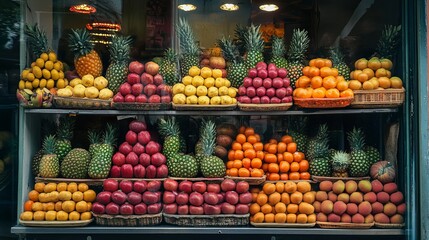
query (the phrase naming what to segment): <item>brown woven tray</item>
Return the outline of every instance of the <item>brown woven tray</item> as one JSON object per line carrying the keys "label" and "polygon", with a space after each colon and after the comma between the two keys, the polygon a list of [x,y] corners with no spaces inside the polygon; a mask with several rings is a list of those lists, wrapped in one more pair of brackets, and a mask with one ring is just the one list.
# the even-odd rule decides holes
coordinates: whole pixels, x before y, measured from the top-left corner
{"label": "brown woven tray", "polygon": [[221,182],[225,179],[223,178],[202,178],[204,177],[198,178],[187,178],[173,177],[169,177],[169,179],[172,179],[178,181],[182,181],[186,180],[194,182],[198,181],[211,182]]}
{"label": "brown woven tray", "polygon": [[157,214],[145,215],[126,215],[128,216],[120,215],[97,214],[92,213],[96,221],[96,224],[100,225],[109,226],[118,226],[120,227],[125,226],[129,226],[133,227],[142,226],[156,225],[161,223],[162,221],[162,213]]}
{"label": "brown woven tray", "polygon": [[294,97],[294,104],[302,108],[343,108],[349,106],[353,100],[353,98],[298,98]]}
{"label": "brown woven tray", "polygon": [[356,181],[365,180],[370,180],[370,176],[362,177],[334,177],[316,176],[312,176],[312,180],[316,182],[327,181],[334,181],[341,180],[345,181],[352,180]]}
{"label": "brown woven tray", "polygon": [[249,218],[250,214],[238,215],[233,214],[217,215],[177,215],[167,214],[163,213],[165,223],[181,226],[190,226],[194,227],[203,226],[223,226],[227,227],[232,226],[240,226],[249,224]]}
{"label": "brown woven tray", "polygon": [[54,106],[60,108],[69,108],[90,109],[111,109],[111,100],[92,99],[86,98],[66,97],[62,97],[54,96]]}
{"label": "brown woven tray", "polygon": [[234,110],[237,106],[237,104],[221,105],[205,105],[187,104],[176,104],[172,103],[172,108],[176,110],[193,110],[197,111],[206,110],[220,110],[218,111],[227,110]]}
{"label": "brown woven tray", "polygon": [[280,182],[284,183],[289,182],[295,182],[293,183],[303,182],[316,183],[316,181],[310,180],[278,180],[276,181],[266,181],[263,183],[275,183]]}
{"label": "brown woven tray", "polygon": [[264,228],[311,228],[315,226],[317,224],[315,223],[307,223],[303,224],[299,223],[258,223],[250,222],[251,225],[255,227]]}
{"label": "brown woven tray", "polygon": [[77,179],[59,178],[49,178],[35,177],[35,182],[40,182],[47,183],[51,182],[56,183],[64,182],[68,183],[72,182],[79,183],[85,183],[90,186],[101,186],[103,183],[104,179]]}
{"label": "brown woven tray", "polygon": [[121,181],[125,180],[132,181],[138,181],[143,180],[148,182],[153,181],[161,181],[161,182],[165,180],[167,178],[111,178],[109,179],[113,179],[117,181]]}
{"label": "brown woven tray", "polygon": [[19,220],[19,224],[30,227],[79,227],[86,226],[92,222],[94,220],[92,219],[88,220],[84,220],[70,221],[27,221]]}
{"label": "brown woven tray", "polygon": [[404,227],[405,227],[405,223],[400,224],[396,224],[388,223],[389,224],[384,223],[380,223],[374,222],[374,226],[377,228],[392,229],[400,229]]}
{"label": "brown woven tray", "polygon": [[125,103],[113,102],[112,105],[113,108],[120,110],[166,110],[170,109],[171,105],[170,103]]}
{"label": "brown woven tray", "polygon": [[400,89],[396,89],[376,90],[354,90],[354,100],[351,104],[351,107],[356,108],[395,108],[400,106],[404,103],[405,97],[405,89],[404,88]]}
{"label": "brown woven tray", "polygon": [[270,104],[248,104],[238,103],[238,108],[242,111],[285,111],[289,109],[294,104],[290,103]]}
{"label": "brown woven tray", "polygon": [[326,222],[322,222],[316,221],[317,225],[321,228],[334,229],[368,229],[375,225],[373,224],[375,223],[364,223],[360,224],[356,223],[342,223]]}
{"label": "brown woven tray", "polygon": [[245,181],[249,183],[249,185],[259,185],[265,182],[266,178],[266,175],[265,175],[261,177],[239,177],[225,176],[225,179],[231,179],[237,182],[240,181]]}

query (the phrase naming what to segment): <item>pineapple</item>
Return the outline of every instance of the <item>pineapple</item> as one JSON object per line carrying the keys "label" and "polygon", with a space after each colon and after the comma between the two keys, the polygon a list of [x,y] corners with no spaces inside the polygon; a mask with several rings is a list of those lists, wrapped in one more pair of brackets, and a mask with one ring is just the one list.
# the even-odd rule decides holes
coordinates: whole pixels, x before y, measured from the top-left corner
{"label": "pineapple", "polygon": [[101,137],[99,133],[93,130],[90,130],[88,133],[88,139],[90,144],[89,147],[89,151],[91,158],[93,157],[96,151],[101,144]]}
{"label": "pineapple", "polygon": [[237,47],[230,38],[224,37],[217,42],[222,50],[224,58],[228,61],[227,70],[227,79],[231,81],[231,85],[237,88],[242,85],[243,80],[247,75],[247,69],[245,65]]}
{"label": "pineapple", "polygon": [[48,53],[52,51],[48,44],[48,40],[45,32],[40,29],[39,28],[37,24],[33,25],[34,26],[25,25],[25,33],[29,43],[29,48],[32,52],[33,54],[36,58],[40,56],[41,56],[42,53]]}
{"label": "pineapple", "polygon": [[297,145],[297,151],[303,152],[305,153],[307,152],[306,148],[308,143],[307,128],[308,118],[306,117],[297,117],[291,120],[290,128],[288,129],[288,133],[291,137],[292,135],[293,140]]}
{"label": "pineapple", "polygon": [[75,57],[74,62],[75,68],[78,74],[82,78],[84,75],[91,74],[94,78],[102,75],[101,74],[103,69],[102,62],[98,53],[94,49],[94,45],[91,41],[89,32],[85,29],[73,29],[69,37],[69,46]]}
{"label": "pineapple", "polygon": [[192,66],[199,66],[199,55],[200,50],[196,42],[195,36],[188,22],[184,18],[180,18],[179,23],[176,29],[179,40],[181,54],[180,59],[180,68],[181,76],[183,77],[187,75],[189,70]]}
{"label": "pineapple", "polygon": [[346,135],[351,149],[351,162],[349,170],[349,175],[352,177],[361,177],[368,176],[371,165],[367,155],[364,150],[365,144],[365,139],[364,134],[361,129],[352,128],[354,129]]}
{"label": "pineapple", "polygon": [[366,146],[364,149],[364,150],[368,157],[369,161],[371,165],[381,160],[381,155],[377,148],[370,146]]}
{"label": "pineapple", "polygon": [[330,59],[332,60],[333,66],[333,67],[338,69],[339,75],[343,76],[345,80],[350,80],[350,69],[344,61],[344,57],[339,48],[333,48],[331,49],[330,50]]}
{"label": "pineapple", "polygon": [[264,46],[264,42],[262,38],[262,34],[260,31],[260,25],[256,26],[252,24],[251,25],[247,30],[247,32],[244,37],[244,38],[246,53],[245,64],[247,68],[247,69],[254,68],[258,62],[263,62],[264,60],[263,54]]}
{"label": "pineapple", "polygon": [[45,178],[55,178],[59,176],[59,161],[58,157],[55,153],[56,140],[54,135],[50,135],[46,137],[45,138],[43,144],[43,155],[40,161],[39,168],[39,176]]}
{"label": "pineapple", "polygon": [[397,26],[389,25],[388,24],[382,32],[381,36],[377,45],[376,51],[377,55],[381,58],[385,58],[392,59],[397,51],[400,38],[401,25]]}
{"label": "pineapple", "polygon": [[59,159],[61,164],[62,161],[72,148],[71,142],[70,141],[73,137],[73,130],[75,123],[75,119],[71,117],[65,116],[67,117],[62,117],[59,119],[59,123],[58,128],[56,135],[57,138],[56,143],[56,150],[55,152]]}
{"label": "pineapple", "polygon": [[[317,153],[316,152],[322,141],[329,138],[328,132],[328,128],[326,124],[322,124],[324,125],[320,125],[317,133],[316,136],[310,139],[307,145],[307,148],[305,153],[306,157],[310,162],[317,157]],[[329,147],[326,151],[326,154],[323,155],[329,159]]]}
{"label": "pineapple", "polygon": [[235,34],[235,43],[239,52],[240,56],[242,56],[244,55],[246,50],[245,47],[245,35],[247,34],[248,28],[247,26],[240,25],[236,25]]}
{"label": "pineapple", "polygon": [[177,83],[180,82],[180,78],[178,72],[176,64],[177,62],[177,55],[172,48],[168,48],[164,53],[164,56],[161,61],[160,66],[160,73],[163,77],[166,84],[170,86],[172,86]]}
{"label": "pineapple", "polygon": [[275,64],[277,67],[278,68],[286,68],[287,64],[287,62],[285,58],[286,51],[284,42],[283,38],[281,38],[273,36],[272,41],[272,57],[270,61],[270,62]]}
{"label": "pineapple", "polygon": [[335,152],[332,157],[331,161],[333,174],[334,177],[348,177],[348,173],[347,172],[349,168],[350,164],[350,156],[347,152],[341,151],[335,151]]}
{"label": "pineapple", "polygon": [[131,39],[128,35],[127,37],[123,36],[116,36],[112,38],[112,43],[109,48],[110,58],[111,62],[106,71],[106,78],[108,81],[108,88],[114,92],[117,92],[121,84],[126,81],[127,76],[128,72],[128,65],[130,58],[130,51]]}
{"label": "pineapple", "polygon": [[196,177],[198,174],[198,167],[196,159],[192,156],[190,155],[186,155],[182,153],[175,153],[170,159],[167,163],[168,171],[169,171],[169,175],[173,177],[190,178]]}
{"label": "pineapple", "polygon": [[41,149],[33,156],[32,161],[32,172],[34,176],[38,176],[39,174],[39,168],[40,162],[43,156],[44,151],[42,150],[44,149]]}
{"label": "pineapple", "polygon": [[201,138],[202,148],[203,152],[200,165],[201,172],[204,177],[211,178],[220,177],[224,177],[226,173],[226,168],[223,160],[218,157],[213,155],[216,143],[216,126],[214,121],[209,120],[207,121],[203,121],[203,129]]}
{"label": "pineapple", "polygon": [[331,176],[331,165],[329,159],[329,151],[328,138],[327,140],[326,138],[319,141],[315,144],[314,158],[310,161],[309,171],[311,175],[320,176]]}
{"label": "pineapple", "polygon": [[304,29],[302,30],[298,29],[294,29],[293,32],[291,41],[287,55],[287,65],[288,75],[291,81],[291,85],[294,89],[295,83],[300,76],[302,76],[302,69],[304,66],[303,62],[305,58],[305,54],[309,46],[309,41],[308,32]]}
{"label": "pineapple", "polygon": [[114,153],[114,145],[116,141],[116,129],[112,125],[108,124],[107,125],[106,129],[103,135],[102,141],[98,148],[95,151],[91,159],[88,169],[88,173],[89,177],[94,179],[107,178],[109,174],[111,166],[111,160]]}
{"label": "pineapple", "polygon": [[61,163],[60,167],[61,175],[66,178],[77,179],[82,179],[87,177],[88,173],[88,167],[91,159],[90,154],[87,150],[80,148],[75,148],[70,151],[66,156]]}

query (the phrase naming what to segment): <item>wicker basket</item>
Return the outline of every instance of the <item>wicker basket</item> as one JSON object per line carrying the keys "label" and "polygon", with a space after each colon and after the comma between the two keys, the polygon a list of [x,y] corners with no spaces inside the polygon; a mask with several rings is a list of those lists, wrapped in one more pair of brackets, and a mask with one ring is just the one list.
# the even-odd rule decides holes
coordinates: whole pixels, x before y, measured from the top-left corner
{"label": "wicker basket", "polygon": [[389,224],[383,223],[379,223],[375,222],[374,225],[376,228],[391,229],[400,229],[405,227],[405,223],[400,224],[396,224],[388,223]]}
{"label": "wicker basket", "polygon": [[352,180],[356,181],[365,180],[370,180],[370,178],[369,176],[365,177],[334,177],[316,176],[312,176],[312,180],[316,182],[327,181],[334,181],[341,180],[345,181]]}
{"label": "wicker basket", "polygon": [[156,225],[161,223],[162,221],[162,213],[150,215],[130,215],[126,216],[122,215],[114,215],[100,214],[96,214],[92,213],[96,221],[96,224],[107,226],[114,226],[118,227],[127,226],[135,227],[142,226]]}
{"label": "wicker basket", "polygon": [[172,103],[172,108],[176,110],[190,110],[192,111],[217,110],[221,111],[226,110],[234,110],[237,106],[237,104],[219,105],[204,105],[184,104],[176,104]]}
{"label": "wicker basket", "polygon": [[193,182],[201,181],[205,182],[218,183],[222,182],[225,179],[223,178],[202,178],[204,177],[196,178],[188,178],[174,177],[170,177],[168,178],[177,181],[185,181],[185,180]]}
{"label": "wicker basket", "polygon": [[241,226],[249,224],[249,220],[250,214],[238,215],[233,214],[217,215],[177,215],[167,214],[163,213],[165,223],[181,226],[190,226],[194,227],[205,226],[223,226],[227,227],[234,226]]}
{"label": "wicker basket", "polygon": [[353,100],[353,98],[298,98],[294,97],[294,104],[301,108],[343,108],[349,106]]}
{"label": "wicker basket", "polygon": [[266,175],[265,175],[261,177],[239,177],[225,176],[225,179],[231,179],[237,182],[240,181],[245,181],[249,183],[249,185],[259,185],[265,182],[266,178]]}
{"label": "wicker basket", "polygon": [[266,181],[263,183],[274,183],[274,184],[278,182],[286,183],[287,182],[295,182],[293,183],[303,182],[316,183],[316,181],[310,180],[278,180],[274,181],[273,179],[273,181],[269,180],[270,181]]}
{"label": "wicker basket", "polygon": [[262,228],[311,228],[315,226],[317,224],[315,223],[302,223],[304,224],[296,223],[258,223],[250,222],[251,225],[255,227]]}
{"label": "wicker basket", "polygon": [[93,220],[94,219],[91,219],[87,220],[67,221],[27,221],[19,220],[19,224],[30,227],[81,227],[89,225]]}
{"label": "wicker basket", "polygon": [[35,99],[37,99],[36,94],[32,95],[31,96],[25,93],[24,90],[17,90],[16,95],[17,98],[20,104],[23,108],[51,108],[53,104],[53,95],[44,91],[42,94],[42,99],[40,102]]}
{"label": "wicker basket", "polygon": [[356,108],[395,108],[400,106],[404,103],[405,97],[405,89],[404,88],[400,89],[396,89],[376,90],[354,90],[354,100],[351,104],[351,107]]}
{"label": "wicker basket", "polygon": [[259,111],[263,112],[268,111],[285,111],[289,109],[294,104],[290,103],[272,104],[248,104],[238,103],[238,108],[242,111]]}
{"label": "wicker basket", "polygon": [[112,107],[119,110],[166,110],[170,109],[171,105],[170,103],[114,103],[116,102],[112,103]]}
{"label": "wicker basket", "polygon": [[111,109],[111,100],[92,99],[86,98],[67,97],[62,97],[54,96],[54,105],[59,108],[69,108],[90,109]]}
{"label": "wicker basket", "polygon": [[347,223],[321,222],[317,221],[317,225],[321,228],[334,229],[368,229],[374,226],[374,223],[361,223],[363,224],[355,223]]}
{"label": "wicker basket", "polygon": [[64,182],[69,183],[74,182],[78,184],[80,183],[84,183],[88,185],[89,186],[102,186],[103,184],[104,179],[75,179],[57,178],[49,178],[35,177],[35,182],[40,182],[47,183],[51,182],[55,183],[59,183]]}

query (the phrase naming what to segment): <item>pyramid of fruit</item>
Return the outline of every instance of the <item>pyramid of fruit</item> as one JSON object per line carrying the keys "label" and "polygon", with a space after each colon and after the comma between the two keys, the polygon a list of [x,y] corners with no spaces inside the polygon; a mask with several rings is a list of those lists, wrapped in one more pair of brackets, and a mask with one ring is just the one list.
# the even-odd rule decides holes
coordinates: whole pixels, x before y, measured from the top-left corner
{"label": "pyramid of fruit", "polygon": [[96,201],[92,206],[92,212],[96,214],[121,215],[133,215],[156,214],[160,213],[162,209],[161,196],[161,181],[150,181],[148,182],[144,180],[135,181],[123,180],[119,182],[113,179],[106,179],[103,183],[103,191],[97,194]]}
{"label": "pyramid of fruit", "polygon": [[20,220],[27,221],[69,221],[88,220],[92,218],[91,210],[92,204],[96,198],[96,194],[94,190],[90,189],[87,184],[83,183],[78,184],[73,182],[69,183],[35,183],[34,188],[28,194],[28,199],[24,204],[24,210],[20,216]]}
{"label": "pyramid of fruit", "polygon": [[316,221],[315,207],[313,205],[316,196],[314,191],[312,191],[311,186],[309,182],[300,182],[296,183],[292,181],[285,181],[287,182],[265,183],[262,188],[263,189],[255,188],[251,190],[253,199],[253,202],[250,207],[250,212],[251,216],[250,221],[254,223],[296,223],[300,224],[311,223],[315,223]]}
{"label": "pyramid of fruit", "polygon": [[228,161],[226,164],[227,169],[226,174],[233,177],[261,177],[264,175],[264,171],[262,170],[263,162],[265,154],[263,150],[263,144],[258,133],[257,135],[252,127],[246,127],[242,126],[239,132],[232,143],[231,148],[228,153]]}
{"label": "pyramid of fruit", "polygon": [[227,79],[222,77],[222,71],[219,69],[212,69],[207,67],[199,68],[196,66],[192,66],[189,70],[188,75],[184,76],[181,83],[178,83],[173,86],[173,104],[210,105],[228,105],[236,103],[237,88],[231,87],[231,82]]}
{"label": "pyramid of fruit", "polygon": [[144,64],[137,61],[134,61],[129,64],[128,68],[129,72],[126,81],[119,86],[119,90],[113,98],[113,102],[118,103],[167,103],[171,102],[171,92],[170,87],[164,84],[163,76],[159,75],[159,65],[151,61]]}
{"label": "pyramid of fruit", "polygon": [[264,156],[262,168],[267,176],[267,180],[275,181],[280,180],[310,180],[309,166],[309,162],[305,158],[304,153],[297,151],[297,144],[293,141],[292,136],[284,135],[279,142],[275,139],[270,139],[268,143],[264,144]]}
{"label": "pyramid of fruit", "polygon": [[167,214],[190,215],[208,215],[231,214],[237,214],[241,215],[249,213],[249,205],[252,200],[252,196],[249,190],[249,184],[244,181],[235,182],[230,179],[226,179],[219,183],[206,183],[201,181],[197,182],[193,182],[186,180],[179,182],[172,179],[166,179],[164,182],[163,204],[164,204],[163,212]]}
{"label": "pyramid of fruit", "polygon": [[348,98],[354,96],[353,92],[349,87],[348,83],[343,76],[339,75],[338,69],[332,67],[332,61],[328,59],[318,58],[310,60],[309,65],[304,67],[302,70],[303,75],[299,77],[295,84],[295,89],[293,92],[293,96],[297,98]]}
{"label": "pyramid of fruit", "polygon": [[110,177],[117,178],[163,178],[168,176],[168,169],[166,163],[166,157],[161,152],[161,145],[152,139],[151,135],[147,128],[147,125],[143,122],[135,120],[129,124],[129,130],[125,136],[125,140],[119,147],[119,151],[112,156],[112,166],[110,170]]}
{"label": "pyramid of fruit", "polygon": [[287,70],[284,68],[277,68],[275,64],[271,63],[267,65],[265,62],[258,62],[255,68],[249,69],[248,74],[243,80],[243,85],[239,86],[238,93],[239,95],[238,100],[240,103],[247,104],[251,103],[256,104],[263,104],[292,103],[292,89],[289,78],[287,76]]}
{"label": "pyramid of fruit", "polygon": [[60,97],[72,97],[94,99],[110,100],[113,96],[113,92],[108,88],[108,83],[107,79],[102,76],[95,77],[91,74],[87,74],[80,78],[75,78],[70,81],[69,85],[62,89],[58,89],[57,94]]}

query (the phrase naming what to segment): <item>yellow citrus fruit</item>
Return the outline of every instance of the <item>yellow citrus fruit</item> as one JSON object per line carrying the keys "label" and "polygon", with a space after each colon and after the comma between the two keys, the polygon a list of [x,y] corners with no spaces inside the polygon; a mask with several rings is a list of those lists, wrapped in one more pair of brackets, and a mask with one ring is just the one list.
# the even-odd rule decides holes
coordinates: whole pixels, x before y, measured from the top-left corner
{"label": "yellow citrus fruit", "polygon": [[198,97],[198,104],[201,105],[209,105],[210,103],[210,98],[206,96],[202,96]]}
{"label": "yellow citrus fruit", "polygon": [[215,82],[215,86],[218,88],[222,87],[223,85],[224,87],[224,79],[222,78],[216,78]]}
{"label": "yellow citrus fruit", "polygon": [[76,202],[82,201],[83,199],[83,193],[79,191],[77,191],[73,193],[72,196],[72,200]]}
{"label": "yellow citrus fruit", "polygon": [[224,84],[224,86],[229,87],[231,86],[231,82],[227,79],[225,79]]}
{"label": "yellow citrus fruit", "polygon": [[45,215],[45,220],[48,221],[55,221],[56,217],[56,211],[50,210],[51,211],[47,211]]}
{"label": "yellow citrus fruit", "polygon": [[84,193],[86,191],[90,188],[89,187],[86,183],[79,183],[78,185],[78,189],[79,191]]}
{"label": "yellow citrus fruit", "polygon": [[192,77],[200,75],[200,71],[202,71],[196,66],[192,66],[189,70],[189,75]]}
{"label": "yellow citrus fruit", "polygon": [[54,80],[50,79],[47,81],[46,88],[50,89],[54,88],[55,84]]}
{"label": "yellow citrus fruit", "polygon": [[185,104],[186,102],[186,96],[182,93],[178,93],[180,94],[175,94],[173,97],[173,103],[178,104]]}
{"label": "yellow citrus fruit", "polygon": [[54,68],[54,63],[51,61],[46,61],[44,66],[45,68],[46,69],[50,71],[51,70]]}
{"label": "yellow citrus fruit", "polygon": [[182,78],[182,83],[185,85],[191,85],[192,83],[193,77],[189,76],[186,76]]}
{"label": "yellow citrus fruit", "polygon": [[59,78],[59,72],[57,70],[53,69],[51,71],[51,78],[54,80],[58,80]]}
{"label": "yellow citrus fruit", "polygon": [[184,93],[185,87],[185,85],[181,83],[178,83],[174,85],[172,89],[172,91],[173,95],[181,93]]}
{"label": "yellow citrus fruit", "polygon": [[43,211],[37,211],[33,213],[33,219],[36,221],[44,221],[45,219],[45,212]]}
{"label": "yellow citrus fruit", "polygon": [[25,81],[24,80],[20,80],[18,86],[19,89],[22,90],[25,88]]}
{"label": "yellow citrus fruit", "polygon": [[198,104],[198,97],[194,95],[190,96],[189,95],[186,99],[186,104]]}
{"label": "yellow citrus fruit", "polygon": [[21,78],[25,80],[27,79],[27,75],[30,71],[30,69],[24,69],[21,74]]}
{"label": "yellow citrus fruit", "polygon": [[200,76],[196,76],[194,77],[193,77],[192,81],[192,85],[196,87],[201,86],[204,84],[204,78]]}
{"label": "yellow citrus fruit", "polygon": [[67,183],[63,182],[61,182],[57,184],[57,191],[59,192],[68,190],[67,189]]}
{"label": "yellow citrus fruit", "polygon": [[56,219],[58,221],[67,221],[68,219],[68,213],[64,211],[61,210],[57,212]]}
{"label": "yellow citrus fruit", "polygon": [[220,97],[221,99],[221,104],[224,105],[228,105],[233,103],[232,99],[231,97],[227,95],[224,95]]}
{"label": "yellow citrus fruit", "polygon": [[42,76],[42,71],[40,67],[36,66],[35,65],[32,69],[32,73],[34,74],[35,78],[41,78]]}
{"label": "yellow citrus fruit", "polygon": [[222,71],[219,69],[214,69],[213,68],[212,73],[213,78],[221,78],[222,76]]}
{"label": "yellow citrus fruit", "polygon": [[222,96],[228,95],[229,92],[228,87],[224,86],[222,86],[217,90],[219,91],[219,95]]}
{"label": "yellow citrus fruit", "polygon": [[88,201],[86,202],[91,202],[95,201],[96,197],[96,192],[94,190],[90,189],[86,190],[83,194],[83,200]]}
{"label": "yellow citrus fruit", "polygon": [[38,88],[39,86],[40,80],[38,79],[34,79],[32,83],[33,88]]}
{"label": "yellow citrus fruit", "polygon": [[51,192],[56,191],[57,187],[57,184],[55,183],[51,183],[53,182],[46,184],[44,188],[44,192],[46,193],[50,193]]}
{"label": "yellow citrus fruit", "polygon": [[67,187],[67,191],[71,192],[72,193],[73,193],[77,191],[78,191],[77,184],[74,182],[70,182],[72,183],[69,183]]}
{"label": "yellow citrus fruit", "polygon": [[27,81],[23,84],[25,85],[25,89],[33,90],[31,89],[33,89],[32,82]]}
{"label": "yellow citrus fruit", "polygon": [[51,79],[51,72],[49,70],[45,69],[43,69],[42,72],[43,78],[47,79]]}
{"label": "yellow citrus fruit", "polygon": [[31,72],[30,72],[25,76],[28,78],[25,78],[29,81],[33,81],[35,78],[34,74]]}
{"label": "yellow citrus fruit", "polygon": [[48,54],[44,52],[44,53],[41,54],[40,57],[43,61],[45,61],[49,60],[49,58]]}
{"label": "yellow citrus fruit", "polygon": [[57,55],[53,52],[49,52],[48,56],[50,61],[55,62],[57,61]]}
{"label": "yellow citrus fruit", "polygon": [[89,220],[93,217],[92,216],[91,212],[87,212],[89,211],[85,212],[84,212],[80,214],[80,220]]}
{"label": "yellow citrus fruit", "polygon": [[43,68],[45,64],[45,60],[42,58],[38,58],[37,60],[36,58],[35,65],[38,66],[39,68]]}
{"label": "yellow citrus fruit", "polygon": [[33,212],[29,211],[24,211],[26,212],[22,212],[20,215],[20,219],[24,221],[29,221],[33,220]]}
{"label": "yellow citrus fruit", "polygon": [[59,89],[65,88],[66,86],[65,80],[63,79],[59,79],[56,83],[56,87]]}
{"label": "yellow citrus fruit", "polygon": [[202,69],[201,67],[200,73],[201,77],[206,78],[208,78],[212,76],[212,70],[208,67],[203,67]]}
{"label": "yellow citrus fruit", "polygon": [[210,98],[211,96],[211,98],[219,95],[219,90],[218,88],[213,86],[214,87],[209,87],[208,89],[208,93],[207,93]]}
{"label": "yellow citrus fruit", "polygon": [[62,63],[58,61],[59,62],[55,62],[54,65],[54,69],[58,71],[61,71],[62,69]]}
{"label": "yellow citrus fruit", "polygon": [[192,85],[188,85],[185,87],[185,91],[184,92],[186,96],[188,96],[195,95],[196,93],[196,87]]}
{"label": "yellow citrus fruit", "polygon": [[202,86],[198,86],[196,92],[197,96],[206,96],[208,91],[206,86],[200,85]]}
{"label": "yellow citrus fruit", "polygon": [[77,201],[75,208],[76,206],[76,211],[80,213],[88,211],[87,210],[87,203],[84,201],[79,201],[78,203]]}
{"label": "yellow citrus fruit", "polygon": [[221,103],[221,97],[219,96],[215,96],[210,99],[210,104],[213,105],[220,105]]}
{"label": "yellow citrus fruit", "polygon": [[235,98],[237,93],[237,89],[235,88],[229,87],[228,90],[228,94],[231,98]]}
{"label": "yellow citrus fruit", "polygon": [[215,79],[211,77],[204,79],[204,86],[206,86],[208,88],[213,87],[215,84]]}
{"label": "yellow citrus fruit", "polygon": [[63,201],[62,206],[62,210],[68,213],[69,213],[75,210],[75,202],[70,200],[66,201]]}

